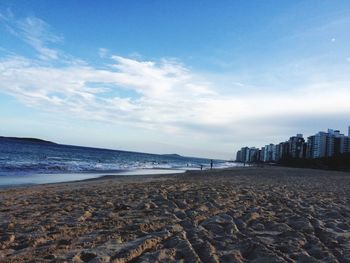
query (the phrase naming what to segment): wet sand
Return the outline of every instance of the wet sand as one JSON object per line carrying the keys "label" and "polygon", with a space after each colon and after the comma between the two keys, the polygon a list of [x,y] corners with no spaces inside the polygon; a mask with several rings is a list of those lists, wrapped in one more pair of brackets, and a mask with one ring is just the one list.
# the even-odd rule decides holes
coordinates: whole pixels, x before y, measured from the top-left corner
{"label": "wet sand", "polygon": [[0,262],[350,262],[350,173],[274,167],[263,168],[237,168],[229,170],[196,171],[175,175],[157,175],[117,177],[110,176],[96,180],[80,182],[13,188],[0,190]]}

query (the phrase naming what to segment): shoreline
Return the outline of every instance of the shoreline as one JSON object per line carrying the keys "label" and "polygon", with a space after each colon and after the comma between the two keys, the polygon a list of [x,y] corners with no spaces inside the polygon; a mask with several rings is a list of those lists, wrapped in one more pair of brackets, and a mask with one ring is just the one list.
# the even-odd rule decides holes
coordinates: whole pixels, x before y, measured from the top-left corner
{"label": "shoreline", "polygon": [[70,180],[62,181],[63,180],[55,181],[46,182],[38,183],[40,182],[30,183],[2,184],[1,181],[4,178],[13,179],[13,177],[5,175],[4,177],[0,176],[0,189],[4,189],[20,187],[24,187],[40,185],[46,185],[63,183],[70,183],[99,180],[107,177],[116,178],[143,176],[169,175],[184,174],[188,172],[200,172],[204,173],[209,171],[220,170],[218,171],[225,170],[238,169],[242,168],[245,169],[249,166],[231,166],[233,167],[214,168],[213,170],[207,169],[199,170],[201,169],[185,169],[185,167],[180,169],[166,168],[147,168],[128,170],[121,170],[117,172],[91,172],[71,173],[43,174],[26,175],[22,176],[15,175],[14,177],[17,179],[23,179],[31,180],[35,179],[35,176],[39,176],[45,179],[48,179],[55,176],[59,177],[61,176],[67,178],[70,176],[87,176],[87,178],[78,179],[74,180]]}
{"label": "shoreline", "polygon": [[[207,176],[210,174],[214,176],[217,173],[219,173],[221,177],[223,173],[237,172],[249,170],[272,169],[278,169],[278,168],[291,170],[294,171],[299,171],[303,173],[311,172],[312,173],[319,171],[323,175],[329,172],[350,177],[350,173],[348,171],[336,170],[329,170],[312,168],[294,167],[275,165],[268,165],[263,167],[255,166],[240,166],[232,167],[220,168],[197,170],[193,170],[157,169],[150,168],[149,170],[165,170],[178,171],[174,173],[151,173],[147,174],[139,173],[132,174],[114,173],[109,174],[107,173],[100,173],[97,177],[93,177],[79,180],[61,181],[57,182],[41,183],[26,184],[4,185],[0,185],[0,190],[11,189],[20,188],[37,187],[54,186],[67,185],[71,185],[82,183],[90,183],[103,181],[107,180],[111,180],[116,183],[119,181],[124,183],[129,181],[132,182],[140,180],[148,181],[153,179],[158,180],[161,178],[165,180],[168,179],[174,179],[174,175],[178,180],[178,177],[192,176],[193,177]],[[59,174],[47,174],[50,175],[61,175]],[[141,170],[148,170],[146,169],[138,169]],[[126,172],[132,172],[131,170]],[[315,176],[310,174],[309,176]],[[64,174],[67,175],[72,175],[70,174]]]}
{"label": "shoreline", "polygon": [[174,175],[107,176],[84,181],[50,184],[8,189],[0,189],[0,232],[2,237],[0,241],[0,262],[27,262],[33,260],[40,262],[153,262],[231,262],[291,262],[346,262],[350,260],[350,174],[345,172],[335,172],[307,169],[275,167],[248,167],[200,171],[191,171]]}
{"label": "shoreline", "polygon": [[[6,176],[0,176],[0,189],[17,187],[21,187],[39,185],[54,184],[58,183],[79,182],[81,181],[98,179],[102,177],[112,176],[116,177],[146,175],[171,174],[183,173],[187,171],[182,169],[154,168],[143,168],[145,169],[124,170],[117,172],[112,171],[110,172],[93,172],[71,173],[43,174],[24,175]],[[15,182],[6,184],[5,185],[6,181]],[[2,179],[5,183],[1,181]]]}

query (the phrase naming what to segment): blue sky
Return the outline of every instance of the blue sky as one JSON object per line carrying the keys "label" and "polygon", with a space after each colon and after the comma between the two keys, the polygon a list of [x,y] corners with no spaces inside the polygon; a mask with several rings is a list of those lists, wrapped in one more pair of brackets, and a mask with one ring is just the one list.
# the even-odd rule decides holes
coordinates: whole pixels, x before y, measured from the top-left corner
{"label": "blue sky", "polygon": [[0,1],[0,134],[11,136],[33,136],[65,143],[158,153],[171,153],[218,158],[234,158],[234,151],[243,146],[260,146],[281,141],[299,132],[309,135],[328,128],[340,129],[345,133],[350,122],[350,2],[344,1],[97,1]]}

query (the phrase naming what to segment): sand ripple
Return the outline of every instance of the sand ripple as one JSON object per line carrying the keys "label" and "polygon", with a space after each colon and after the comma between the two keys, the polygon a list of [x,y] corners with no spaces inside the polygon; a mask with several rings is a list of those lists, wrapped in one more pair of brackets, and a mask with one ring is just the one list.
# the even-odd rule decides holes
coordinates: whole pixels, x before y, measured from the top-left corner
{"label": "sand ripple", "polygon": [[350,262],[350,174],[346,173],[282,168],[248,168],[242,169],[207,172],[191,172],[183,175],[169,176],[140,176],[131,178],[107,179],[86,182],[8,189],[0,191],[0,262],[7,262]]}

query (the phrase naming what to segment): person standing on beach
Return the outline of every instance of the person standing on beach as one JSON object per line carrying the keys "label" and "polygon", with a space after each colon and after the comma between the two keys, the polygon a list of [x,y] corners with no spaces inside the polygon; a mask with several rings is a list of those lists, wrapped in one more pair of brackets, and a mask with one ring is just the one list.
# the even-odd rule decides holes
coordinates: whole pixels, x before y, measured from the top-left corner
{"label": "person standing on beach", "polygon": [[211,169],[210,167],[211,171],[213,168],[213,160],[210,161],[210,165]]}

